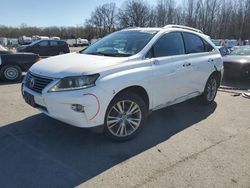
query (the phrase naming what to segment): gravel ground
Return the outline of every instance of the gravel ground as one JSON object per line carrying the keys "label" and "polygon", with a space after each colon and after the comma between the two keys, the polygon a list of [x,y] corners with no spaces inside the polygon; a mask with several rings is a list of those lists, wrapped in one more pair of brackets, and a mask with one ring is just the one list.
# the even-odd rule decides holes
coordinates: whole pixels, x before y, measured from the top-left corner
{"label": "gravel ground", "polygon": [[[114,143],[108,140],[102,135],[87,129],[75,128],[45,116],[23,102],[20,91],[20,84],[12,84],[0,83],[0,170],[0,187],[77,187],[180,187],[250,187],[250,100],[224,91],[219,91],[214,103],[209,106],[202,106],[196,100],[192,100],[154,112],[149,118],[144,128],[138,137],[126,143]],[[250,88],[250,82],[236,83],[225,82],[226,86]]]}

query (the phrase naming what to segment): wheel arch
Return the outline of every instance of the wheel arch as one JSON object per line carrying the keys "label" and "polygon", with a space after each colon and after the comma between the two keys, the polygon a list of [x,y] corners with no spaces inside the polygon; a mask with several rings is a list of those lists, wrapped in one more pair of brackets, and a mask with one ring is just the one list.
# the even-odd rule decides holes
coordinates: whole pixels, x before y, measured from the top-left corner
{"label": "wheel arch", "polygon": [[149,95],[145,88],[141,86],[137,85],[132,85],[134,86],[129,86],[122,89],[114,95],[111,101],[122,93],[127,92],[131,92],[138,95],[138,96],[142,98],[146,105],[148,110],[150,107],[150,100]]}
{"label": "wheel arch", "polygon": [[213,72],[212,73],[209,77],[208,80],[213,74],[216,78],[217,82],[217,87],[219,87],[221,83],[222,77],[222,75],[220,71],[216,70]]}

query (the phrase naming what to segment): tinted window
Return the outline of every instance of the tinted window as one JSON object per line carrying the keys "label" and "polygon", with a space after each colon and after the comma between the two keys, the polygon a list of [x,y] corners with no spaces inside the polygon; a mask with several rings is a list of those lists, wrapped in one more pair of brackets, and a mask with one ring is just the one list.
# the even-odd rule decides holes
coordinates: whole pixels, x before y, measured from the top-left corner
{"label": "tinted window", "polygon": [[58,41],[58,43],[60,46],[64,46],[65,44],[65,42],[63,41]]}
{"label": "tinted window", "polygon": [[58,46],[58,42],[56,41],[50,41],[50,45],[53,46]]}
{"label": "tinted window", "polygon": [[185,43],[186,49],[186,53],[197,53],[204,52],[205,50],[205,49],[202,39],[198,36],[194,34],[188,33],[183,33],[183,35]]}
{"label": "tinted window", "polygon": [[205,50],[206,52],[210,52],[214,50],[214,49],[207,41],[203,40],[205,46]]}
{"label": "tinted window", "polygon": [[41,41],[41,43],[40,41],[38,45],[41,46],[48,46],[48,44],[49,46],[48,41]]}
{"label": "tinted window", "polygon": [[163,36],[155,43],[154,48],[154,56],[157,57],[169,56],[176,55],[184,54],[185,52],[182,36],[180,33],[176,32],[174,33],[170,33],[166,34]]}

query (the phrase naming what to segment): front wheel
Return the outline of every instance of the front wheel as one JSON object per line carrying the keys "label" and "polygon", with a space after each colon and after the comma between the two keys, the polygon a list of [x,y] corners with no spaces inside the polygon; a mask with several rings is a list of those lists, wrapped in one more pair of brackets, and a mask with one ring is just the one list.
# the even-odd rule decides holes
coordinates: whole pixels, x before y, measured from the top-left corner
{"label": "front wheel", "polygon": [[202,103],[207,105],[212,103],[214,100],[216,96],[218,87],[218,81],[215,75],[211,75],[208,80],[205,87],[204,91],[201,97],[201,99]]}
{"label": "front wheel", "polygon": [[135,94],[131,92],[124,92],[113,99],[110,104],[106,113],[105,120],[104,131],[108,137],[116,141],[120,141],[120,142],[128,140],[132,138],[139,133],[143,125],[147,115],[147,108],[142,98]]}

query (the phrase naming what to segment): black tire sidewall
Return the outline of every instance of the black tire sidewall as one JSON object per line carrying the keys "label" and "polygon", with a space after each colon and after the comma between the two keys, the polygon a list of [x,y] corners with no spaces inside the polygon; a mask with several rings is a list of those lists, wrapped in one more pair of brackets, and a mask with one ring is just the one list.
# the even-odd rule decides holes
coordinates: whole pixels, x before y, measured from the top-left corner
{"label": "black tire sidewall", "polygon": [[215,95],[213,99],[213,100],[209,101],[207,98],[207,90],[209,82],[213,79],[215,79],[217,87],[218,89],[218,81],[215,75],[211,75],[208,80],[205,87],[204,91],[201,97],[201,102],[206,105],[208,105],[212,103],[213,103],[215,98],[217,94],[217,88],[216,91]]}
{"label": "black tire sidewall", "polygon": [[[20,67],[16,65],[6,65],[2,67],[0,71],[0,76],[3,81],[13,82],[21,80],[22,75],[22,71]],[[18,75],[16,79],[11,80],[5,77],[4,73],[7,68],[11,68],[11,67],[16,69],[18,73]]]}
{"label": "black tire sidewall", "polygon": [[[136,94],[132,92],[124,92],[120,94],[119,94],[116,96],[114,98],[110,103],[107,109],[105,117],[104,128],[104,132],[107,137],[114,141],[121,142],[123,142],[131,139],[137,135],[141,130],[142,129],[144,124],[147,117],[148,110],[145,103],[141,97]],[[140,108],[142,115],[141,123],[140,124],[136,131],[129,135],[125,137],[117,137],[110,132],[108,128],[106,123],[107,121],[107,116],[112,107],[117,103],[123,100],[130,100],[136,103]]]}

